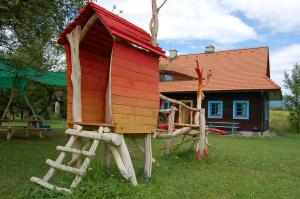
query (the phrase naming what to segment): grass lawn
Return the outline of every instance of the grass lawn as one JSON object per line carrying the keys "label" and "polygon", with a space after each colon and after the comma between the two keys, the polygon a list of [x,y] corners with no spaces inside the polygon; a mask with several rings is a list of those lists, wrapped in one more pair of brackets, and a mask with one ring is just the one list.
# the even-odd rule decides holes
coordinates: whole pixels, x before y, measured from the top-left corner
{"label": "grass lawn", "polygon": [[[56,145],[64,145],[67,139],[63,133],[65,125],[63,121],[52,125],[55,129],[45,139],[40,139],[36,136],[29,139],[21,138],[14,138],[10,141],[5,141],[4,136],[0,141],[0,198],[92,198],[279,198],[300,198],[300,135],[291,133],[287,125],[286,112],[273,112],[271,114],[271,130],[276,132],[279,136],[271,137],[256,137],[218,136],[210,135],[209,140],[215,147],[210,149],[209,158],[201,162],[196,161],[195,153],[189,149],[189,144],[185,145],[177,151],[169,155],[163,155],[158,149],[164,145],[164,140],[153,140],[153,153],[157,162],[153,165],[153,175],[150,181],[146,183],[143,180],[143,158],[133,147],[130,141],[127,142],[130,148],[139,183],[138,187],[133,187],[123,180],[117,170],[115,164],[112,165],[111,176],[103,175],[102,156],[103,148],[100,147],[100,152],[94,160],[86,177],[72,195],[63,195],[43,189],[29,182],[31,176],[43,177],[48,168],[44,161],[48,158],[55,159],[58,153],[55,149]],[[61,185],[69,186],[71,182],[71,176],[61,175],[53,181]]]}

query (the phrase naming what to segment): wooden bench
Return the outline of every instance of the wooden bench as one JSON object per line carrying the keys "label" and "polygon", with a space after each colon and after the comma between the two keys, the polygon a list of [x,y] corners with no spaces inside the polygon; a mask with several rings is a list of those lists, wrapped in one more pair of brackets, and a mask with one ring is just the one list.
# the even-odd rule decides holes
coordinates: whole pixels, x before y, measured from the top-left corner
{"label": "wooden bench", "polygon": [[231,133],[234,134],[236,133],[238,128],[240,128],[239,125],[239,123],[227,122],[207,122],[209,128],[218,128],[227,129],[231,129]]}
{"label": "wooden bench", "polygon": [[31,119],[27,120],[27,126],[23,128],[24,134],[28,137],[29,137],[29,133],[38,133],[40,138],[44,138],[43,137],[42,133],[47,131],[51,130],[50,126],[45,127],[43,124],[43,120],[39,119]]}
{"label": "wooden bench", "polygon": [[43,138],[43,137],[42,133],[50,130],[52,128],[46,128],[40,127],[42,128],[38,127],[40,128],[36,127],[25,127],[23,128],[24,134],[27,136],[25,137],[30,137],[29,134],[29,133],[33,133],[34,132],[38,133],[39,137],[42,138]]}

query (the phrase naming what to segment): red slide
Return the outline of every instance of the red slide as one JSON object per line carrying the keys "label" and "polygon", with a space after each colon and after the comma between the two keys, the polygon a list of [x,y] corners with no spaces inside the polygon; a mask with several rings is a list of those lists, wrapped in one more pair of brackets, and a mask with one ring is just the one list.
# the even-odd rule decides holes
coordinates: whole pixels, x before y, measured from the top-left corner
{"label": "red slide", "polygon": [[221,135],[228,135],[228,133],[226,131],[214,128],[208,128],[207,130],[210,132]]}

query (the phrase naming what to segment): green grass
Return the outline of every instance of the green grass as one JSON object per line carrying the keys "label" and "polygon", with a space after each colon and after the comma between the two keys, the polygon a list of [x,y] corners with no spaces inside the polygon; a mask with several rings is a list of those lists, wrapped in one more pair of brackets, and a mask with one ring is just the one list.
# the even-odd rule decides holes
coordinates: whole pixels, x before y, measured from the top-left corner
{"label": "green grass", "polygon": [[[271,129],[280,136],[268,137],[210,136],[210,141],[214,146],[210,151],[209,158],[201,162],[196,161],[195,153],[189,149],[189,144],[185,145],[176,152],[169,155],[163,155],[159,149],[164,145],[164,140],[153,140],[153,152],[156,162],[153,166],[153,175],[150,181],[145,183],[143,179],[143,160],[141,155],[135,150],[130,141],[127,141],[130,149],[139,183],[138,187],[133,187],[123,180],[117,170],[115,164],[112,165],[111,176],[103,175],[102,156],[103,147],[100,152],[94,160],[88,173],[79,187],[72,195],[66,196],[54,192],[48,191],[30,183],[28,179],[32,176],[42,177],[48,169],[45,163],[46,158],[55,159],[58,153],[54,148],[58,145],[65,144],[66,138],[63,133],[65,126],[64,122],[55,125],[55,131],[50,133],[44,140],[34,137],[28,139],[16,138],[8,142],[4,139],[0,139],[0,156],[1,160],[0,167],[0,198],[111,198],[279,198],[300,198],[300,135],[291,133],[287,125],[286,112],[271,112]],[[61,177],[55,178],[53,182],[66,186],[71,184],[71,176],[65,175],[56,175]]]}

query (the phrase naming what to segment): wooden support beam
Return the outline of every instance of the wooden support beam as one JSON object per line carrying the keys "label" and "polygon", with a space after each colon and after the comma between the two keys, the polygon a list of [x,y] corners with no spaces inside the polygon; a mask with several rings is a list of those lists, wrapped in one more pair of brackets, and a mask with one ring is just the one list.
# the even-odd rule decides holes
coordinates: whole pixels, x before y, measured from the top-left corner
{"label": "wooden support beam", "polygon": [[199,130],[200,130],[199,138],[196,148],[196,152],[199,153],[200,153],[201,157],[205,157],[203,156],[207,154],[205,154],[207,149],[206,146],[206,142],[205,144],[206,139],[205,132],[205,109],[201,109],[200,116],[200,126]]}
{"label": "wooden support beam", "polygon": [[107,174],[109,174],[110,162],[110,152],[108,147],[108,143],[104,143],[104,155],[103,160],[105,172]]}
{"label": "wooden support beam", "polygon": [[118,147],[118,150],[120,154],[124,164],[131,177],[130,178],[132,185],[136,186],[138,184],[137,181],[134,168],[132,162],[127,146],[125,142],[125,140],[123,136],[122,136],[123,138],[121,143]]}
{"label": "wooden support beam", "polygon": [[181,106],[189,110],[191,110],[196,112],[200,112],[200,109],[187,106],[187,105],[180,101],[173,99],[167,97],[161,94],[160,95],[160,99],[167,101],[171,103],[173,103]]}
{"label": "wooden support beam", "polygon": [[190,127],[183,127],[183,128],[175,130],[170,136],[170,134],[160,133],[159,135],[159,132],[156,136],[156,137],[164,139],[168,139],[176,137],[180,135],[188,134],[187,133],[192,130],[191,129]]}
{"label": "wooden support beam", "polygon": [[121,144],[122,140],[122,135],[114,133],[104,133],[101,135],[95,131],[83,131],[79,132],[75,130],[71,129],[67,129],[65,133],[69,135],[77,136],[82,137],[93,139],[102,140],[106,142],[111,143],[118,146],[119,145]]}
{"label": "wooden support beam", "polygon": [[171,108],[173,109],[163,109],[158,111],[161,113],[168,113],[173,110],[175,111],[179,110],[175,107]]}
{"label": "wooden support beam", "polygon": [[152,153],[151,138],[151,134],[146,134],[144,140],[145,138],[144,143],[145,143],[144,145],[145,157],[144,174],[144,179],[147,180],[151,177],[152,171]]}
{"label": "wooden support beam", "polygon": [[94,23],[98,18],[97,14],[95,12],[89,19],[83,28],[80,35],[80,42],[81,42],[83,38],[84,38],[88,31],[92,26]]}
{"label": "wooden support beam", "polygon": [[115,160],[118,168],[122,176],[127,180],[131,177],[131,176],[124,164],[124,163],[119,152],[116,147],[116,146],[109,144],[107,144],[107,146],[111,153],[112,153]]}
{"label": "wooden support beam", "polygon": [[174,128],[175,113],[175,109],[174,111],[172,110],[176,107],[172,106],[171,109],[171,111],[168,116],[168,133],[167,133],[169,137],[168,141],[167,139],[166,150],[166,154],[169,154],[171,152],[172,146],[172,136],[171,138]]}
{"label": "wooden support beam", "polygon": [[[72,69],[71,78],[72,86],[73,90],[72,105],[72,113],[73,121],[80,122],[82,122],[82,106],[81,85],[81,70],[79,54],[79,48],[81,31],[81,27],[79,25],[75,25],[77,26],[68,34],[66,36],[70,46],[71,60]],[[80,163],[80,156],[76,154],[74,154],[73,153],[71,162],[76,162],[78,167]],[[79,139],[75,139],[73,144],[72,145],[73,148],[79,149],[81,148]],[[76,128],[75,124],[74,127]]]}

